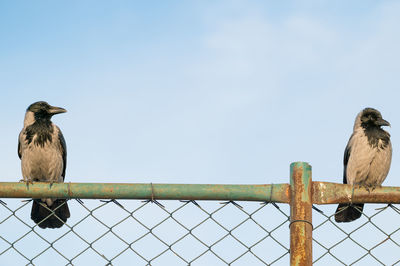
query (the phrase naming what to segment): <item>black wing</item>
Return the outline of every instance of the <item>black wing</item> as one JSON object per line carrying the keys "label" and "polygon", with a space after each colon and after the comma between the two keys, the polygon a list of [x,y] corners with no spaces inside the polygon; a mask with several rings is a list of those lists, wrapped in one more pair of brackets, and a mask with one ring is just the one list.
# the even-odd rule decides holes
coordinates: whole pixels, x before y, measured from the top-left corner
{"label": "black wing", "polygon": [[19,158],[21,159],[22,155],[22,151],[21,138],[22,140],[24,130],[22,130],[19,135],[18,138],[18,150],[17,150]]}
{"label": "black wing", "polygon": [[65,180],[65,176],[67,160],[67,152],[66,143],[62,133],[60,129],[59,132],[58,136],[60,144],[60,149],[62,154],[63,164],[63,169],[62,174],[63,180]]}
{"label": "black wing", "polygon": [[19,140],[18,143],[18,152],[17,150],[19,158],[21,159],[22,154],[21,151],[21,144]]}
{"label": "black wing", "polygon": [[344,152],[344,158],[343,162],[344,166],[343,177],[343,184],[347,184],[347,166],[351,151],[351,149],[348,143],[347,145]]}

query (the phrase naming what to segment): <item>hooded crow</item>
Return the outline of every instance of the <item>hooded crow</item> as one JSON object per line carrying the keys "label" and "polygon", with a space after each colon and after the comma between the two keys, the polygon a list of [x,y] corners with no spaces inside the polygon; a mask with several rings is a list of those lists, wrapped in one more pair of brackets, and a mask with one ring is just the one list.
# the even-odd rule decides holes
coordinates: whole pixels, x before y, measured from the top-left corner
{"label": "hooded crow", "polygon": [[[21,164],[23,179],[28,184],[35,181],[48,182],[51,184],[55,182],[64,182],[66,166],[66,157],[67,153],[65,140],[59,128],[50,121],[53,115],[66,112],[63,108],[51,106],[46,102],[40,101],[32,104],[27,108],[25,116],[23,128],[19,135],[18,154],[21,160]],[[42,199],[34,199],[31,212],[31,219],[42,228],[60,228],[67,220],[70,216],[69,208],[65,199],[44,198]]]}
{"label": "hooded crow", "polygon": [[[357,115],[354,125],[353,132],[344,151],[344,166],[343,183],[361,187],[362,186],[369,190],[381,185],[385,179],[389,171],[392,157],[392,147],[390,139],[390,134],[381,128],[381,126],[390,126],[389,122],[383,119],[381,114],[378,110],[371,108],[366,108]],[[360,218],[364,204],[339,204],[335,214],[335,222],[350,222]]]}

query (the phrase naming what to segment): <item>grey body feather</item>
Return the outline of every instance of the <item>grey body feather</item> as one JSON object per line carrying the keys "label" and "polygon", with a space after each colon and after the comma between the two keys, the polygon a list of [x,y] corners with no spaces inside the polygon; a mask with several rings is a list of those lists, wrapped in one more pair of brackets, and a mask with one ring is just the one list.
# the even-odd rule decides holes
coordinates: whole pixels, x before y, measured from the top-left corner
{"label": "grey body feather", "polygon": [[[379,111],[371,108],[366,108],[357,115],[354,125],[353,132],[346,147],[344,157],[344,166],[343,183],[352,185],[365,187],[369,190],[381,185],[385,179],[389,171],[392,157],[392,147],[390,139],[390,134],[382,129],[381,126],[386,126],[390,125],[387,121],[383,120]],[[364,204],[340,204],[337,209],[335,216],[336,222],[349,222],[359,218],[362,212]]]}
{"label": "grey body feather", "polygon": [[353,134],[348,143],[348,149],[350,149],[350,155],[347,163],[346,172],[346,176],[347,184],[361,185],[367,187],[373,187],[382,184],[388,174],[390,167],[392,155],[392,149],[390,140],[385,147],[382,140],[378,140],[378,144],[376,147],[369,144],[368,139],[365,135],[362,129],[358,128]]}

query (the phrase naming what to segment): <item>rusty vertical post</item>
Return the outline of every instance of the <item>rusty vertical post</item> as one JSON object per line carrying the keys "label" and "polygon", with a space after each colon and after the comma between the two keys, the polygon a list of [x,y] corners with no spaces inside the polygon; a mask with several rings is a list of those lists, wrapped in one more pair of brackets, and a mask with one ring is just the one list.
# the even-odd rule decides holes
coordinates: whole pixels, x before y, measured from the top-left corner
{"label": "rusty vertical post", "polygon": [[302,162],[295,162],[290,165],[290,213],[290,262],[292,266],[305,265],[312,265],[312,188],[312,182],[311,167],[308,163]]}

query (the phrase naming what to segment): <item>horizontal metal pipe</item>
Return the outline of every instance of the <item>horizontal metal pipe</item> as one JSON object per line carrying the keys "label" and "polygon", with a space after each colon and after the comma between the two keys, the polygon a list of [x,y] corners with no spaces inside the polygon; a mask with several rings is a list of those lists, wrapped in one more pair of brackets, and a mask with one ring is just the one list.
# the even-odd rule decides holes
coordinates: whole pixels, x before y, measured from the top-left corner
{"label": "horizontal metal pipe", "polygon": [[367,190],[363,187],[354,186],[350,185],[326,182],[313,182],[313,204],[326,204],[349,203],[392,203],[396,204],[400,203],[400,187],[389,187],[387,186],[377,187],[374,189]]}
{"label": "horizontal metal pipe", "polygon": [[50,187],[50,183],[36,182],[28,185],[23,182],[0,182],[0,198],[70,198],[93,199],[148,199],[173,200],[226,200],[249,201],[262,201],[284,203],[289,203],[289,184],[260,185],[233,185],[211,184],[174,184],[128,183],[55,183]]}
{"label": "horizontal metal pipe", "polygon": [[[238,185],[210,184],[169,184],[131,183],[55,183],[50,187],[49,183],[37,182],[28,186],[22,182],[0,182],[0,198],[41,198],[45,197],[62,198],[105,199],[153,199],[161,199],[176,200],[180,199],[189,200],[232,200],[255,201],[268,201],[282,203],[289,203],[289,184]],[[400,203],[400,187],[378,187],[369,191],[364,188],[350,185],[326,182],[316,182],[314,181],[312,185],[313,191],[313,204],[364,203]]]}

